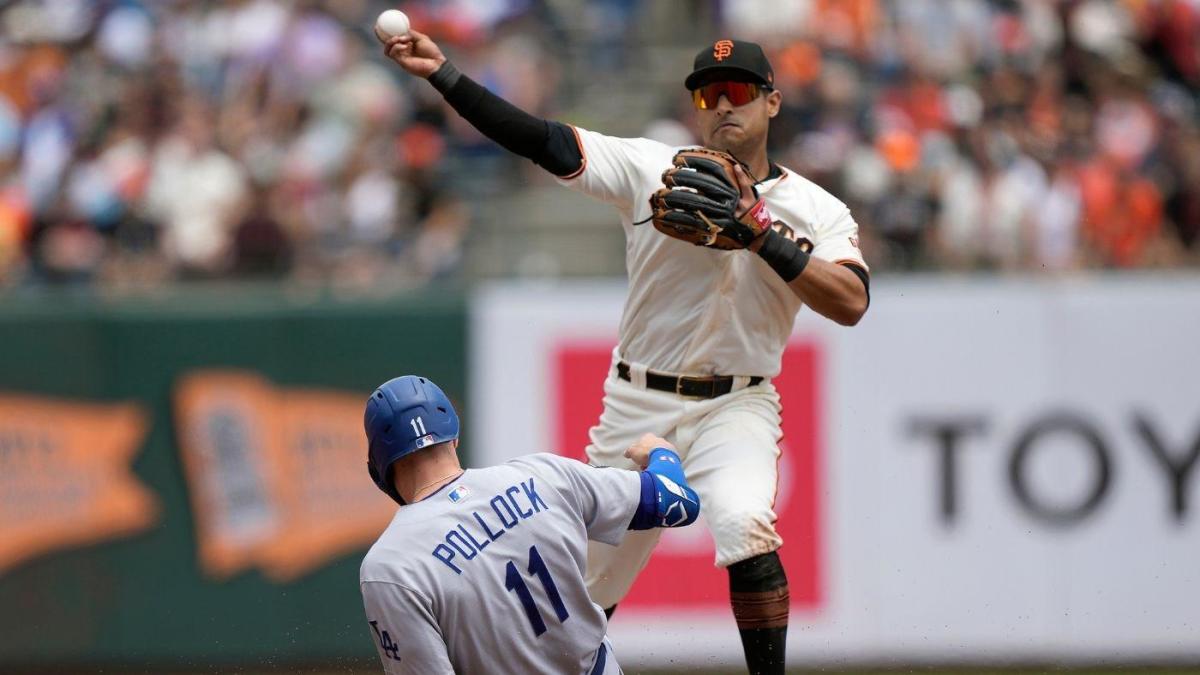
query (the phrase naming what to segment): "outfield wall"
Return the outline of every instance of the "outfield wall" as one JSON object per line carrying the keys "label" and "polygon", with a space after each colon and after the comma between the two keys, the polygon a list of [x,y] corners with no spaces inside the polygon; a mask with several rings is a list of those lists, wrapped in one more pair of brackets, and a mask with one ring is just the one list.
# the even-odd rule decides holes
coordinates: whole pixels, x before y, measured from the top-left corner
{"label": "outfield wall", "polygon": [[180,667],[227,672],[235,666],[284,667],[314,661],[346,667],[378,664],[358,589],[358,568],[364,551],[386,524],[395,507],[368,479],[361,431],[363,403],[373,387],[390,375],[418,371],[436,379],[464,407],[465,307],[460,293],[349,301],[324,296],[232,288],[111,301],[60,295],[0,302],[0,670],[79,665],[123,673],[125,664],[160,672]]}
{"label": "outfield wall", "polygon": [[[1093,661],[1200,660],[1200,485],[1200,281],[1194,278],[1045,281],[971,281],[941,278],[877,280],[870,311],[860,325],[847,330],[802,310],[777,384],[784,404],[783,480],[776,504],[793,599],[789,650],[794,662],[1037,660]],[[496,286],[477,295],[473,303],[471,392],[482,460],[495,461],[538,449],[578,455],[596,418],[624,294],[622,285],[510,285]],[[630,663],[736,665],[741,659],[722,574],[712,568],[712,546],[701,527],[669,534],[610,626],[619,656]]]}
{"label": "outfield wall", "polygon": [[[320,663],[346,667],[376,663],[357,588],[357,564],[393,507],[370,483],[362,466],[362,397],[382,379],[404,372],[422,372],[445,386],[467,420],[463,449],[473,464],[546,449],[579,456],[596,417],[624,292],[618,283],[497,284],[471,294],[424,292],[405,297],[357,300],[241,288],[113,301],[65,296],[0,302],[0,670],[66,666],[223,669]],[[783,479],[776,503],[794,602],[790,646],[795,664],[879,661],[1200,661],[1200,540],[1196,473],[1200,451],[1200,278],[1132,278],[1043,282],[884,278],[876,279],[872,308],[860,326],[845,330],[803,311],[776,383],[784,403]],[[707,534],[702,526],[670,533],[610,627],[624,664],[696,664],[736,670],[741,652]]]}

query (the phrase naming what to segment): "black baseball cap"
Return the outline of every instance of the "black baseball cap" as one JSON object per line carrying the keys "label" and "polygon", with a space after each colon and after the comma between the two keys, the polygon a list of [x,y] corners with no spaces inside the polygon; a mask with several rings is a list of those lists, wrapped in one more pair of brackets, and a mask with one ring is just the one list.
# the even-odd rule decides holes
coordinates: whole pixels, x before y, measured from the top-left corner
{"label": "black baseball cap", "polygon": [[753,42],[736,40],[722,39],[703,49],[695,57],[693,70],[685,80],[685,87],[689,90],[694,90],[708,83],[721,80],[753,81],[773,88],[773,70],[760,45]]}

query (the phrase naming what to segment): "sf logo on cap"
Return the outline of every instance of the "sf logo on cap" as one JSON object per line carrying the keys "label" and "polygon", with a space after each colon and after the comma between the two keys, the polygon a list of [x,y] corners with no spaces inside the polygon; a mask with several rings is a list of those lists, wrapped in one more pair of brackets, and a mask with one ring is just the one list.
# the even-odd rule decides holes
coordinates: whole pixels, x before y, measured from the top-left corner
{"label": "sf logo on cap", "polygon": [[730,56],[734,45],[731,40],[719,40],[714,45],[714,57],[718,62],[722,61]]}

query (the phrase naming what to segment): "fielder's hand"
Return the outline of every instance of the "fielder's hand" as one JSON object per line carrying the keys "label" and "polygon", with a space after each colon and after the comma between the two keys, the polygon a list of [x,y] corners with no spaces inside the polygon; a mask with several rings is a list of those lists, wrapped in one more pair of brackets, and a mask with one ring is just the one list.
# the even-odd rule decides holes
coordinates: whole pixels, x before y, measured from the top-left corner
{"label": "fielder's hand", "polygon": [[411,74],[418,77],[427,78],[435,72],[446,60],[436,43],[426,35],[410,28],[409,34],[385,39],[376,30],[376,36],[384,42],[385,55]]}
{"label": "fielder's hand", "polygon": [[725,250],[747,248],[773,224],[763,199],[756,194],[747,172],[733,156],[724,152],[702,148],[680,150],[672,159],[673,165],[662,174],[664,186],[650,196],[651,219],[655,228],[668,236],[700,246]]}
{"label": "fielder's hand", "polygon": [[676,452],[675,446],[666,440],[651,433],[645,433],[633,444],[625,451],[624,456],[635,462],[640,468],[645,469],[649,462],[651,452],[657,448],[666,448]]}
{"label": "fielder's hand", "polygon": [[735,186],[739,191],[739,197],[737,211],[738,213],[747,214],[755,207],[759,200],[755,192],[754,183],[747,173],[742,164],[738,163],[733,166],[733,171],[736,182]]}

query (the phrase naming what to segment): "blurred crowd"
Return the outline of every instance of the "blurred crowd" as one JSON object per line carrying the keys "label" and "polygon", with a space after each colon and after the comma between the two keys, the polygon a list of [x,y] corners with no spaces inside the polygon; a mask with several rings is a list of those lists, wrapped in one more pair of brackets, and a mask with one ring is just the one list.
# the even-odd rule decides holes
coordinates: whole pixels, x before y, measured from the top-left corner
{"label": "blurred crowd", "polygon": [[777,158],[847,200],[872,247],[867,259],[886,269],[1010,269],[1041,270],[1195,266],[1200,254],[1200,0],[811,0],[783,3],[766,0],[741,0],[727,3],[726,21],[734,32],[770,43],[785,108],[771,130]]}
{"label": "blurred crowd", "polygon": [[[294,279],[356,287],[400,287],[455,274],[461,263],[463,242],[475,212],[448,178],[456,159],[500,153],[460,120],[447,118],[439,95],[386,60],[371,31],[375,16],[393,3],[365,0],[20,0],[0,5],[0,285],[95,284],[118,288],[150,288],[169,280]],[[527,2],[443,2],[409,8],[414,21],[458,46],[471,71],[487,73],[487,61],[502,58],[512,66],[485,79],[490,87],[537,112],[551,81],[539,79],[539,52],[521,47],[529,38],[486,40],[497,24],[539,20]]]}
{"label": "blurred crowd", "polygon": [[[291,279],[356,287],[401,286],[461,275],[472,224],[489,217],[486,195],[519,190],[524,173],[504,170],[512,160],[445,108],[437,93],[385,60],[369,29],[376,14],[394,3],[377,0],[0,0],[0,287],[76,284],[142,288],[180,279]],[[712,5],[710,33],[759,40],[770,52],[785,105],[771,132],[772,156],[849,202],[875,269],[1069,269],[1190,266],[1200,255],[1200,0],[728,0]],[[515,104],[537,114],[554,114],[577,72],[562,72],[563,14],[572,3],[529,0],[433,0],[400,4],[417,24],[451,49],[461,68]],[[654,33],[644,22],[648,1],[608,0],[582,4],[598,38],[584,69],[645,68],[644,62],[619,56],[637,35]],[[646,134],[688,137],[686,97],[674,89],[658,93],[669,118],[651,123]]]}

